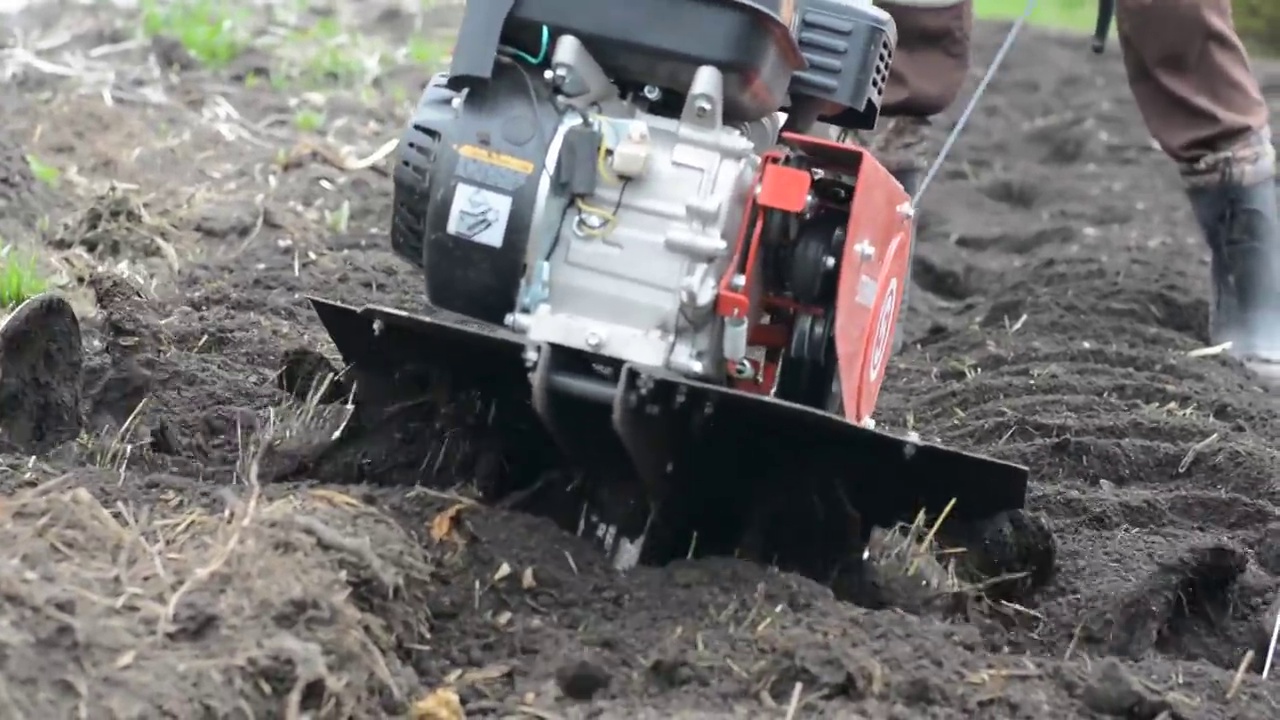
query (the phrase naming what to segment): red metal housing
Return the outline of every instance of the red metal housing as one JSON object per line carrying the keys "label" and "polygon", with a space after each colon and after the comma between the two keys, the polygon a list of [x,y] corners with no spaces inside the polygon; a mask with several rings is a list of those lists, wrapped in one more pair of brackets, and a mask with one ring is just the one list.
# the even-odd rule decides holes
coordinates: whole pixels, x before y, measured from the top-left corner
{"label": "red metal housing", "polygon": [[762,230],[767,209],[799,214],[805,209],[814,178],[808,170],[782,164],[794,153],[803,154],[815,168],[847,179],[854,186],[839,272],[835,310],[835,342],[843,410],[848,420],[862,425],[873,413],[891,353],[899,308],[908,278],[909,249],[912,241],[911,198],[882,164],[863,147],[785,132],[782,137],[784,148],[765,154],[757,180],[757,194],[744,210],[741,233],[729,271],[721,280],[716,311],[724,318],[746,318],[749,324],[749,344],[762,354],[754,378],[734,381],[736,389],[773,396],[781,359],[790,338],[795,311],[822,312],[815,308],[798,308],[790,298],[767,295],[762,288]]}

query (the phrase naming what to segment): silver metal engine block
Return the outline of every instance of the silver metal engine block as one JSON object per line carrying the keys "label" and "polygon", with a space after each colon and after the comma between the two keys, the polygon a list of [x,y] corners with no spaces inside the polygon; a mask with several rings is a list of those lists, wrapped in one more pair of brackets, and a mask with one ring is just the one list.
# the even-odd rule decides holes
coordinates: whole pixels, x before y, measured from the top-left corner
{"label": "silver metal engine block", "polygon": [[[741,360],[746,354],[746,324],[728,325],[713,312],[719,283],[731,261],[763,152],[775,143],[782,119],[776,115],[744,127],[727,127],[723,121],[723,75],[711,65],[699,68],[678,119],[648,114],[619,98],[615,87],[576,37],[562,36],[556,44],[548,79],[557,71],[588,79],[590,91],[572,98],[551,141],[532,222],[524,279],[515,312],[507,317],[507,326],[535,340],[583,350],[627,362],[667,368],[688,376],[707,377],[723,372],[724,362]],[[603,137],[597,168],[600,181],[593,195],[568,202],[552,193],[552,181],[566,132],[585,123],[593,126]],[[661,91],[650,86],[644,93],[652,101]]]}

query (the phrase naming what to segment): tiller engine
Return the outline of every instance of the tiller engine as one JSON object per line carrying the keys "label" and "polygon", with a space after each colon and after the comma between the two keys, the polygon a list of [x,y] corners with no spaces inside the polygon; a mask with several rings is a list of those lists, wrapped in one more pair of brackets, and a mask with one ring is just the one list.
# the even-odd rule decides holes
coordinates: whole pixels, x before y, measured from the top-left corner
{"label": "tiller engine", "polygon": [[[858,563],[869,529],[946,511],[947,537],[990,539],[1023,527],[1027,469],[875,431],[872,421],[909,272],[913,199],[865,149],[805,134],[819,121],[850,130],[875,127],[896,41],[892,19],[867,0],[487,0],[468,4],[450,70],[430,81],[402,138],[397,165],[391,239],[395,252],[425,273],[428,308],[422,313],[312,301],[358,385],[354,433],[418,433],[395,418],[407,406],[433,406],[438,433],[459,433],[442,419],[470,416],[467,445],[498,449],[501,481],[479,480],[493,499],[522,492],[572,503],[542,501],[569,528],[596,535],[621,565],[708,554],[744,555],[829,582]],[[456,463],[434,459],[421,472],[456,472]]]}

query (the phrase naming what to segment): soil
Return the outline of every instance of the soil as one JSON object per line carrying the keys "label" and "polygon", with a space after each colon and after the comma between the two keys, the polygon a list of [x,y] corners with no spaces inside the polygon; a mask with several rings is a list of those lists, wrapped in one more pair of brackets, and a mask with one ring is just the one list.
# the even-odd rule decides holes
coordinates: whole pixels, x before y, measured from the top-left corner
{"label": "soil", "polygon": [[[470,717],[1276,718],[1280,687],[1258,677],[1272,600],[1280,590],[1279,406],[1237,362],[1192,352],[1207,343],[1207,259],[1171,168],[1143,131],[1116,55],[1091,56],[1086,40],[1028,31],[1011,54],[925,201],[906,351],[897,357],[877,414],[882,427],[1030,466],[1034,481],[1028,505],[1050,520],[1060,545],[1057,579],[1026,603],[976,602],[959,613],[857,608],[812,581],[732,559],[703,559],[616,574],[589,543],[535,516],[475,504],[461,488],[412,486],[354,476],[272,483],[288,447],[320,441],[343,421],[343,408],[296,400],[332,350],[304,295],[411,308],[420,303],[421,277],[392,255],[384,235],[391,208],[389,161],[351,170],[341,158],[367,156],[395,135],[428,70],[404,63],[355,88],[334,83],[314,91],[242,78],[273,69],[268,51],[224,70],[156,70],[166,43],[135,44],[120,11],[80,7],[23,11],[22,38],[43,59],[72,69],[67,78],[4,49],[0,149],[0,232],[23,248],[34,248],[69,293],[90,298],[76,328],[60,306],[37,308],[49,321],[30,331],[55,344],[83,335],[83,359],[0,350],[0,394],[16,379],[65,383],[56,405],[79,429],[27,427],[20,416],[36,405],[27,395],[3,419],[12,452],[1,455],[0,704],[6,717],[450,717],[450,688]],[[373,38],[402,39],[407,17],[391,9],[348,20]],[[1008,27],[981,25],[974,82]],[[301,102],[324,112],[321,132],[302,132],[291,122]],[[457,7],[419,11],[423,27],[447,34]],[[26,154],[62,171],[54,188],[28,171]],[[1270,98],[1280,86],[1280,66],[1258,65]]]}

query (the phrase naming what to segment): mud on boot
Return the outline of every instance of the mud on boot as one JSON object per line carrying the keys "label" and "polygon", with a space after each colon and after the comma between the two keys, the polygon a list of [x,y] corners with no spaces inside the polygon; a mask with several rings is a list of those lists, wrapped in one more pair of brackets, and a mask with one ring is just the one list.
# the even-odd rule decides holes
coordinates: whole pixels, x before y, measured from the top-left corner
{"label": "mud on boot", "polygon": [[1212,295],[1210,331],[1212,344],[1231,343],[1230,354],[1240,359],[1270,384],[1280,384],[1280,214],[1277,210],[1277,183],[1272,179],[1250,185],[1242,185],[1226,181],[1210,186],[1190,188],[1187,193],[1211,254]]}
{"label": "mud on boot", "polygon": [[0,321],[0,451],[28,454],[43,454],[77,437],[81,429],[81,386],[84,361],[80,325],[72,307],[63,297],[52,294],[42,294],[24,302],[9,316]]}

